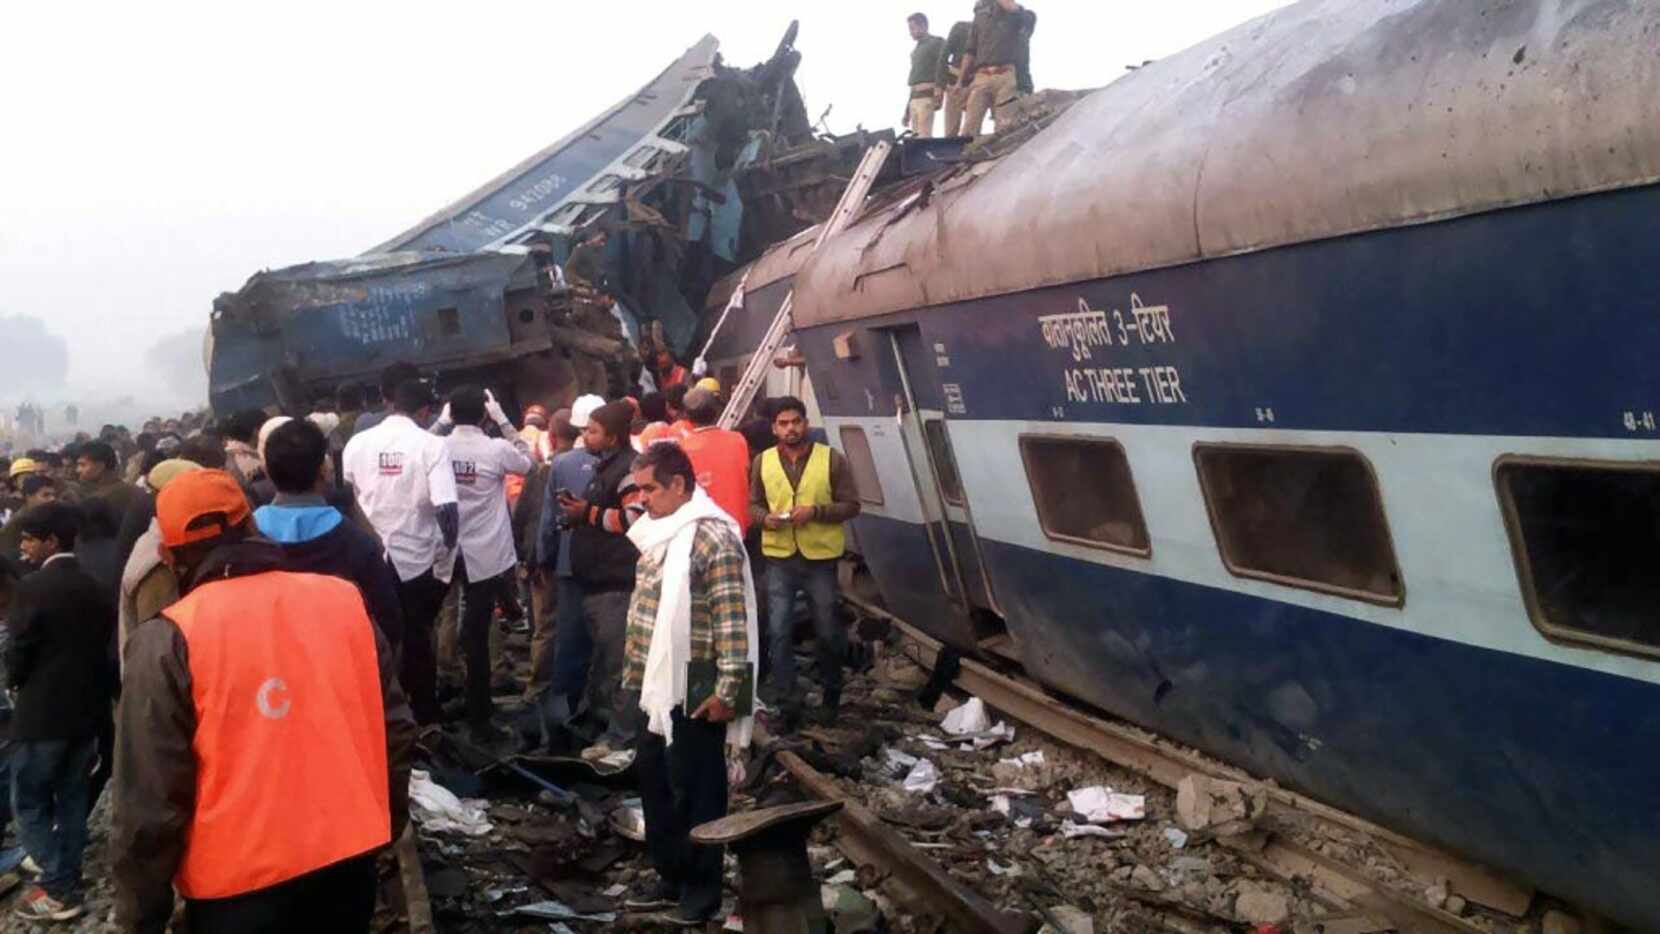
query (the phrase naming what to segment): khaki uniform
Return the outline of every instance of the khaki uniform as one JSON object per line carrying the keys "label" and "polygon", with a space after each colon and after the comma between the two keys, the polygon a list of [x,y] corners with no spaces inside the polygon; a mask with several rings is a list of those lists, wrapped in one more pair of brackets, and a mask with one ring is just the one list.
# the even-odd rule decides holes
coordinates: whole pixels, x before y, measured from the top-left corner
{"label": "khaki uniform", "polygon": [[932,81],[912,86],[912,97],[910,103],[910,119],[907,127],[919,138],[931,138],[934,134],[934,119],[938,109],[937,86]]}
{"label": "khaki uniform", "polygon": [[985,116],[990,112],[998,130],[1005,129],[1011,120],[1010,107],[1018,95],[1016,73],[1013,66],[978,67],[967,93],[964,133],[975,136],[981,135]]}
{"label": "khaki uniform", "polygon": [[919,138],[931,138],[934,134],[934,117],[938,109],[940,98],[939,81],[945,49],[945,41],[937,36],[926,35],[917,41],[912,53],[908,84],[911,90],[907,127]]}
{"label": "khaki uniform", "polygon": [[981,135],[986,114],[992,113],[999,131],[1007,128],[1013,116],[1010,106],[1019,95],[1017,67],[1022,55],[1022,47],[1030,38],[1022,32],[1024,22],[1020,12],[1006,12],[993,0],[983,0],[976,8],[967,47],[974,60],[974,75],[968,92],[964,132],[969,135]]}

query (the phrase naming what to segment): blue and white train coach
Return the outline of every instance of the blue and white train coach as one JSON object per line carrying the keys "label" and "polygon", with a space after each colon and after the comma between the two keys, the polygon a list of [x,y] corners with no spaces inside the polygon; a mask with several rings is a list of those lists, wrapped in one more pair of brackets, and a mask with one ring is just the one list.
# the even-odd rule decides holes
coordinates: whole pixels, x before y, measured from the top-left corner
{"label": "blue and white train coach", "polygon": [[929,188],[876,208],[811,259],[795,278],[798,339],[831,436],[853,462],[867,506],[855,535],[888,605],[965,650],[999,644],[1045,684],[1385,825],[1454,849],[1640,929],[1660,929],[1660,180],[1660,1],[1644,0],[1305,0],[1115,81],[1003,159],[958,167]]}

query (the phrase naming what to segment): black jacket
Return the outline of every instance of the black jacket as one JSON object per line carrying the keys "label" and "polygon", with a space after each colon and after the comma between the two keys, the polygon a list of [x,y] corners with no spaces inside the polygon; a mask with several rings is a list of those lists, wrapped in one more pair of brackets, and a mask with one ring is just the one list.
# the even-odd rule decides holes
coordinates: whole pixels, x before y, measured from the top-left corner
{"label": "black jacket", "polygon": [[[348,520],[343,520],[331,530],[317,537],[302,541],[277,540],[283,554],[284,569],[333,576],[353,582],[362,594],[369,616],[392,646],[401,646],[403,638],[403,622],[396,575],[387,561],[383,547],[378,539]],[[277,538],[265,530],[267,537]]]}
{"label": "black jacket", "polygon": [[101,586],[82,569],[73,555],[53,560],[19,583],[7,620],[8,638],[5,654],[7,686],[17,692],[13,717],[12,738],[22,741],[75,740],[96,736],[110,721],[117,674],[110,653],[116,621],[115,604],[104,597]]}
{"label": "black jacket", "polygon": [[[639,553],[627,536],[592,524],[576,524],[572,531],[571,554],[573,576],[585,584],[590,592],[633,589]],[[632,449],[618,449],[596,464],[593,479],[581,498],[600,511],[623,508],[624,486],[629,479],[634,455]]]}

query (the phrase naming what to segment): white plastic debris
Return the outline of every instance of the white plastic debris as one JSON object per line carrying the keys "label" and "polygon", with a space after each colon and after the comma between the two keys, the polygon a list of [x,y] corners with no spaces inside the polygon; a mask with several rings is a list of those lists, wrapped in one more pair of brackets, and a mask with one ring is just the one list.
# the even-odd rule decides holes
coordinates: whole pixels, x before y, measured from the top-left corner
{"label": "white plastic debris", "polygon": [[[947,711],[940,728],[955,741],[967,741],[967,745],[960,746],[961,749],[985,749],[994,745],[1014,741],[1014,729],[1004,722],[993,724],[981,699],[973,697],[963,704]],[[923,741],[933,749],[932,737],[925,737]]]}
{"label": "white plastic debris", "polygon": [[894,772],[907,771],[915,766],[921,760],[898,749],[888,748],[883,751],[889,769]]}
{"label": "white plastic debris", "polygon": [[1172,827],[1166,827],[1163,834],[1174,849],[1182,849],[1186,846],[1188,839],[1187,833],[1178,828]]}
{"label": "white plastic debris", "polygon": [[591,914],[579,913],[564,903],[556,900],[548,900],[519,907],[502,915],[503,917],[512,916],[524,916],[553,921],[565,921],[570,920],[599,922],[608,924],[616,921],[618,915],[614,912],[603,912]]}
{"label": "white plastic debris", "polygon": [[1013,742],[1015,738],[1015,729],[1004,722],[1000,721],[989,730],[974,736],[970,737],[972,748],[976,750],[983,750],[995,745]]}
{"label": "white plastic debris", "polygon": [[1078,824],[1068,820],[1062,822],[1061,829],[1062,835],[1067,838],[1074,838],[1082,836],[1091,836],[1111,839],[1125,836],[1127,832],[1120,830],[1114,830],[1094,824]]}
{"label": "white plastic debris", "polygon": [[926,794],[932,792],[939,782],[941,777],[937,767],[929,760],[921,758],[904,778],[903,786],[907,792]]}
{"label": "white plastic debris", "polygon": [[1015,758],[998,760],[1000,765],[1008,765],[1018,768],[1038,767],[1046,764],[1042,751],[1037,751],[1029,752]]}
{"label": "white plastic debris", "polygon": [[991,800],[991,810],[996,813],[1006,816],[1010,814],[1011,805],[1010,798],[1006,795],[994,795]]}
{"label": "white plastic debris", "polygon": [[1068,800],[1075,814],[1090,823],[1107,823],[1126,820],[1142,820],[1145,816],[1145,797],[1140,795],[1119,794],[1104,786],[1093,786],[1068,792]]}
{"label": "white plastic debris", "polygon": [[834,885],[852,885],[856,879],[856,871],[850,870],[843,870],[829,877],[826,881],[827,884]]}
{"label": "white plastic debris", "polygon": [[645,823],[642,800],[638,798],[627,798],[610,814],[610,822],[613,829],[625,838],[639,842],[645,841]]}
{"label": "white plastic debris", "polygon": [[435,833],[457,833],[477,837],[489,834],[494,827],[487,818],[488,802],[477,800],[462,800],[444,787],[433,782],[428,771],[412,770],[409,789],[411,816],[423,830]]}
{"label": "white plastic debris", "polygon": [[988,859],[987,864],[988,870],[995,876],[1001,877],[1006,876],[1019,877],[1022,873],[1021,867],[1017,865],[1011,865],[1007,867],[1001,866],[992,860]]}
{"label": "white plastic debris", "polygon": [[605,889],[602,893],[606,898],[617,898],[624,894],[627,890],[627,886],[621,883],[617,883]]}
{"label": "white plastic debris", "polygon": [[977,734],[989,731],[993,726],[982,699],[972,696],[968,701],[947,713],[941,725],[942,730],[949,735],[961,736],[967,734]]}

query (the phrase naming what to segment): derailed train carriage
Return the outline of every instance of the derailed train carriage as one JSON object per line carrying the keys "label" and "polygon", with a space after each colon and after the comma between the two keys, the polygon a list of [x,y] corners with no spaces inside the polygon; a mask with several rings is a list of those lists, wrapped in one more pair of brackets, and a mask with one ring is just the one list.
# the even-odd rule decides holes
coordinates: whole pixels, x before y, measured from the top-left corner
{"label": "derailed train carriage", "polygon": [[1660,236],[1660,4],[1645,1],[1304,0],[1118,80],[1006,157],[950,170],[925,189],[880,204],[793,273],[797,336],[830,435],[855,466],[866,507],[855,528],[864,558],[888,606],[961,649],[1008,653],[1045,684],[1358,814],[1464,854],[1640,929],[1660,929],[1660,512]]}

